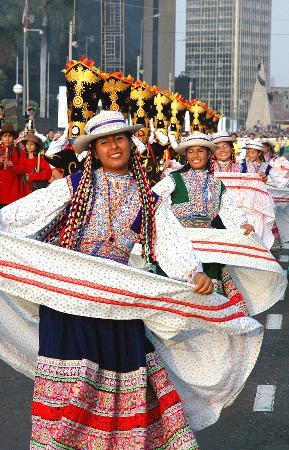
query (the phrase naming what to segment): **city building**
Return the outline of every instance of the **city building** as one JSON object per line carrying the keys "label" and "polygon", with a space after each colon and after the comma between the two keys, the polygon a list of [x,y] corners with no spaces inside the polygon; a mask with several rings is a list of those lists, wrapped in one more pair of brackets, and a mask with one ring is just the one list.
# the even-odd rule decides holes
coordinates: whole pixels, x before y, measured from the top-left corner
{"label": "city building", "polygon": [[144,0],[144,14],[141,26],[141,44],[140,48],[141,62],[143,73],[143,78],[147,83],[158,86],[163,89],[174,90],[175,64],[175,31],[176,9],[176,0]]}
{"label": "city building", "polygon": [[281,127],[284,126],[288,127],[289,123],[289,87],[272,87],[271,90],[272,101],[273,119],[273,123]]}
{"label": "city building", "polygon": [[256,78],[258,64],[263,63],[269,80],[270,68],[271,18],[272,0],[187,0],[186,14],[186,74],[194,80],[196,87],[196,96],[216,110],[224,112],[225,115],[233,120],[238,120],[238,124],[242,126],[245,122]]}
{"label": "city building", "polygon": [[[96,62],[105,72],[121,71],[144,80],[148,83],[157,85],[161,88],[173,90],[175,73],[175,36],[176,0],[102,0],[95,5],[96,11],[100,18],[100,24],[98,32],[94,31],[95,37],[94,45],[89,45],[89,56],[97,53]],[[87,36],[93,33],[83,24],[83,36],[82,41],[88,40]]]}
{"label": "city building", "polygon": [[102,70],[109,73],[110,72],[120,71],[124,72],[125,64],[125,41],[124,18],[124,0],[101,0],[101,7],[101,64]]}

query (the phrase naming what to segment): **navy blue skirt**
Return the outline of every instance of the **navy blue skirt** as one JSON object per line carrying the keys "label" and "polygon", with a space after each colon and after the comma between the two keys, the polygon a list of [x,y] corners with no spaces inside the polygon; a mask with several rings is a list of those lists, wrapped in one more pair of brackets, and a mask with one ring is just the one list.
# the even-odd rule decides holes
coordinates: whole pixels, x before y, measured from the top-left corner
{"label": "navy blue skirt", "polygon": [[40,309],[39,344],[39,356],[64,360],[79,360],[86,359],[99,364],[104,369],[119,372],[129,372],[146,366],[146,360],[145,355],[154,351],[154,347],[150,342],[145,335],[144,323],[140,320],[109,320],[85,317],[62,313],[42,305]]}
{"label": "navy blue skirt", "polygon": [[35,377],[32,411],[32,435],[29,450],[38,450],[44,448],[55,450],[62,448],[73,450],[93,450],[99,448],[106,450],[116,449],[131,450],[154,450],[162,448],[184,450],[196,450],[198,446],[184,413],[180,399],[171,382],[167,371],[145,334],[144,323],[140,320],[127,320],[117,321],[83,317],[59,312],[41,305],[40,310],[40,345]]}

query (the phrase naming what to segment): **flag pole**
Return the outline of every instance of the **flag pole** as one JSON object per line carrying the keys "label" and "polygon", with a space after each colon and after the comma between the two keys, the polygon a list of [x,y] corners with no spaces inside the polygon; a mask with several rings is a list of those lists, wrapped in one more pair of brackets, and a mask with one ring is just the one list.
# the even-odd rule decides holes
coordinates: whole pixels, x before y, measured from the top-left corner
{"label": "flag pole", "polygon": [[27,94],[26,90],[27,88],[27,84],[26,79],[27,75],[26,62],[27,64],[26,53],[26,42],[27,34],[25,26],[23,29],[23,115],[25,115]]}
{"label": "flag pole", "polygon": [[28,63],[27,40],[27,31],[29,27],[29,0],[24,0],[24,7],[22,19],[23,33],[23,115],[25,115],[26,108],[26,104],[29,99],[28,86]]}

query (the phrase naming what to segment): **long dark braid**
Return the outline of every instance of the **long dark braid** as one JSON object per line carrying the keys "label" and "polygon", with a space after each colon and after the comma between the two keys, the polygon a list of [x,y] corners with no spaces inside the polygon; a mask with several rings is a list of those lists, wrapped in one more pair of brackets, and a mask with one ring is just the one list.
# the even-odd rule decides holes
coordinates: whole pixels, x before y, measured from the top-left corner
{"label": "long dark braid", "polygon": [[140,239],[143,249],[143,253],[145,257],[147,263],[150,268],[151,262],[155,260],[154,250],[155,228],[155,221],[154,217],[155,213],[155,202],[151,188],[144,169],[142,166],[141,161],[137,153],[132,149],[131,156],[132,170],[133,176],[137,183],[142,209],[142,215],[141,226]]}
{"label": "long dark braid", "polygon": [[92,165],[92,152],[88,150],[84,168],[84,172],[70,205],[70,209],[64,232],[61,241],[61,246],[70,249],[75,249],[78,238],[83,225],[86,222],[87,216],[90,210],[90,205],[92,198],[93,188]]}

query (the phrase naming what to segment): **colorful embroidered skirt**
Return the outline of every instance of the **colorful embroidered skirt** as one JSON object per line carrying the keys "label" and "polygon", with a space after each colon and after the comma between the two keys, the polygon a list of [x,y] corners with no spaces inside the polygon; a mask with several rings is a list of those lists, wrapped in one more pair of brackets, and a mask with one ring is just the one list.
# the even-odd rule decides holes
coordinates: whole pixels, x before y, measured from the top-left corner
{"label": "colorful embroidered skirt", "polygon": [[122,321],[107,320],[75,316],[63,313],[41,306],[40,311],[40,347],[36,372],[32,412],[32,435],[30,449],[104,450],[147,449],[186,450],[199,448],[183,411],[179,396],[172,386],[166,369],[156,354],[152,345],[146,337],[143,322],[138,320]]}
{"label": "colorful embroidered skirt", "polygon": [[229,273],[228,269],[225,265],[218,263],[203,263],[203,269],[207,276],[211,278],[213,282],[214,286],[214,291],[228,298],[229,301],[239,305],[242,311],[248,315],[249,313],[243,296],[236,286],[232,278]]}

